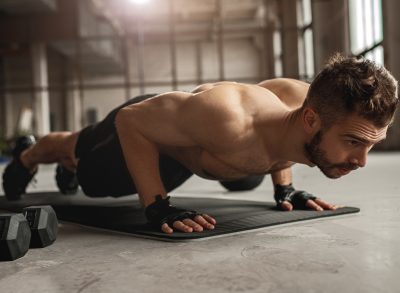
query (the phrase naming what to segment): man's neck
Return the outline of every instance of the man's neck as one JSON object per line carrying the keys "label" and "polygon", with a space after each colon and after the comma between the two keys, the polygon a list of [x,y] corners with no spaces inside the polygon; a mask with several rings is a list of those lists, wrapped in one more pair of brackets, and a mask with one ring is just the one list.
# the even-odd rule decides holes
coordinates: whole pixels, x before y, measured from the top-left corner
{"label": "man's neck", "polygon": [[312,166],[312,164],[305,155],[304,150],[304,145],[308,139],[303,127],[301,119],[301,108],[289,111],[286,111],[276,122],[276,126],[273,134],[275,138],[274,140],[274,144],[271,149],[273,159],[279,161],[287,161],[304,164]]}

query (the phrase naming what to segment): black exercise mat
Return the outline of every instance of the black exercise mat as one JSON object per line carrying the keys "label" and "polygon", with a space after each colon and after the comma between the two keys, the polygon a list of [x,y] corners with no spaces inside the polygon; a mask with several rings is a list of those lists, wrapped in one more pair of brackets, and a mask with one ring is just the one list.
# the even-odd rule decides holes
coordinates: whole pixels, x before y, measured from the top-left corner
{"label": "black exercise mat", "polygon": [[80,193],[72,196],[61,195],[57,192],[41,192],[23,196],[22,200],[13,202],[7,201],[4,197],[0,197],[0,208],[18,212],[24,207],[34,205],[43,205],[48,204],[52,205],[56,212],[59,220],[71,222],[93,227],[167,240],[185,240],[216,236],[287,223],[346,214],[359,212],[359,208],[347,207],[341,208],[335,211],[324,211],[320,212],[305,210],[297,210],[290,212],[285,212],[277,210],[274,203],[268,202],[261,202],[208,198],[171,197],[172,204],[212,215],[217,221],[216,229],[208,231],[188,233],[178,232],[168,235],[148,226],[136,195],[120,198],[89,198]]}

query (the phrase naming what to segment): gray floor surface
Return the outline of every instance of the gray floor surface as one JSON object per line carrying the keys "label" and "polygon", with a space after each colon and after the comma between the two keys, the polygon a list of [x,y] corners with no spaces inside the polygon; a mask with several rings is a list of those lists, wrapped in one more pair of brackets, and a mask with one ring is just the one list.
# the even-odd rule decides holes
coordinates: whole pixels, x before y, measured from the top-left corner
{"label": "gray floor surface", "polygon": [[[337,180],[326,179],[318,169],[304,166],[294,166],[295,186],[299,189],[304,189],[334,203],[360,207],[361,213],[352,215],[267,228],[238,235],[193,242],[175,243],[144,239],[65,223],[60,223],[58,240],[51,246],[43,249],[32,249],[22,258],[12,262],[0,262],[0,292],[166,292],[338,292],[400,292],[400,153],[375,153],[370,155],[367,167]],[[239,193],[227,193],[218,183],[194,177],[170,195],[272,201],[272,185],[268,177],[256,191]],[[29,186],[30,191],[55,190],[54,175],[54,166],[43,166],[38,173],[36,186]],[[0,166],[1,173],[4,166]]]}

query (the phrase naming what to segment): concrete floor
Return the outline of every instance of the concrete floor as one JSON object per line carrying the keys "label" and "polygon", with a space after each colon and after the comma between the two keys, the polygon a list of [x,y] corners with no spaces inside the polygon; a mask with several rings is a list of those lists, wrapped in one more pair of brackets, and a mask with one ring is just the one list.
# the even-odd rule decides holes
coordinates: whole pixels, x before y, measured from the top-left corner
{"label": "concrete floor", "polygon": [[[400,153],[384,154],[377,153],[370,155],[368,167],[335,181],[324,177],[318,169],[301,166],[294,166],[295,184],[298,189],[305,189],[332,202],[361,208],[360,214],[273,227],[237,235],[194,242],[174,243],[144,239],[63,223],[59,226],[59,236],[55,244],[47,248],[30,250],[26,256],[13,262],[0,262],[0,292],[166,292],[334,292],[399,292],[400,280],[400,180],[399,176]],[[269,178],[256,191],[236,194],[228,193],[216,182],[193,178],[171,195],[265,200],[272,201],[272,187]],[[53,166],[45,166],[40,170],[36,187],[29,187],[32,191],[55,190],[53,179]]]}

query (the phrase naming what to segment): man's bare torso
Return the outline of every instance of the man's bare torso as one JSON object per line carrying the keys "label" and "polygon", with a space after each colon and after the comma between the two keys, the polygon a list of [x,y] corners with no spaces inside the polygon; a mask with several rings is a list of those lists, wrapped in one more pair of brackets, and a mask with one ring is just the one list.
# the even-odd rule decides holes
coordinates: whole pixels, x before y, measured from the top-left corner
{"label": "man's bare torso", "polygon": [[[193,94],[180,93],[177,101],[178,107],[182,104],[188,105],[178,124],[187,124],[183,133],[189,132],[190,139],[185,139],[178,136],[164,139],[156,137],[153,139],[160,153],[164,153],[179,161],[194,173],[207,179],[232,180],[256,174],[266,174],[273,171],[289,167],[293,163],[286,161],[278,161],[273,157],[274,141],[273,135],[279,130],[279,124],[276,124],[280,117],[292,109],[299,107],[304,100],[308,85],[297,81],[283,79],[279,82],[267,81],[258,85],[248,85],[232,83],[224,83]],[[147,113],[138,122],[148,124],[148,127],[158,127],[152,124],[151,118],[146,121],[146,116],[150,117],[157,114],[156,107],[165,107],[168,112],[169,107],[175,107],[173,93],[166,97],[161,96],[155,97],[153,101],[146,102],[141,105],[127,106],[133,108],[148,107],[142,111]],[[152,135],[158,136],[152,129],[148,139],[152,140]],[[159,131],[168,134],[168,128],[163,129],[163,125]],[[143,133],[147,133],[144,128]]]}

